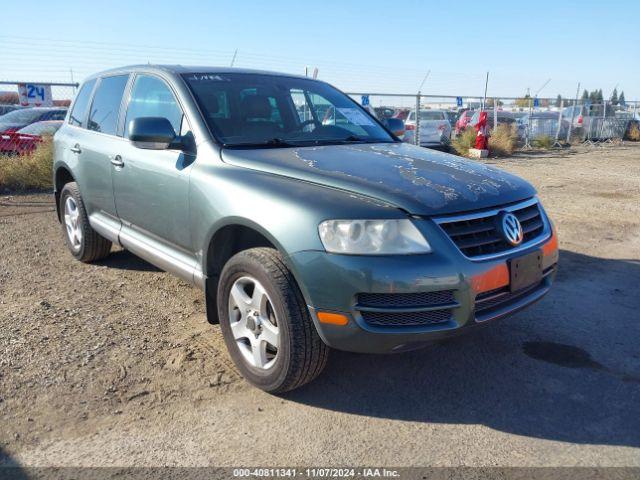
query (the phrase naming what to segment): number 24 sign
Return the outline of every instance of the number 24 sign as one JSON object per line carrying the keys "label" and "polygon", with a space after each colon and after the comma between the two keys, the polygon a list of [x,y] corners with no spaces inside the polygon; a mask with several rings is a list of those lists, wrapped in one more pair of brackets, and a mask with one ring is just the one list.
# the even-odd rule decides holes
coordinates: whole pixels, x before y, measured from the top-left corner
{"label": "number 24 sign", "polygon": [[19,90],[20,104],[23,106],[52,106],[53,104],[51,90],[51,85],[44,85],[25,83],[18,84]]}

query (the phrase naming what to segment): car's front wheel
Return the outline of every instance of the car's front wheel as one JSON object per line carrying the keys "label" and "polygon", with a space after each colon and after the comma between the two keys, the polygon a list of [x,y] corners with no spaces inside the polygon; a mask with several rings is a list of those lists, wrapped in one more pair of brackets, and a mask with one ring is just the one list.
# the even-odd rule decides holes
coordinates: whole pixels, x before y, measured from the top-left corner
{"label": "car's front wheel", "polygon": [[277,251],[270,248],[253,248],[236,254],[226,264],[221,275],[218,288],[218,311],[222,332],[231,357],[245,378],[251,383],[267,392],[278,393],[294,389],[312,380],[320,374],[327,362],[328,348],[319,337],[297,284]]}
{"label": "car's front wheel", "polygon": [[91,262],[106,257],[110,252],[112,243],[98,234],[90,225],[85,207],[78,187],[75,182],[70,182],[65,185],[61,191],[59,208],[62,227],[68,249],[75,258],[83,262]]}

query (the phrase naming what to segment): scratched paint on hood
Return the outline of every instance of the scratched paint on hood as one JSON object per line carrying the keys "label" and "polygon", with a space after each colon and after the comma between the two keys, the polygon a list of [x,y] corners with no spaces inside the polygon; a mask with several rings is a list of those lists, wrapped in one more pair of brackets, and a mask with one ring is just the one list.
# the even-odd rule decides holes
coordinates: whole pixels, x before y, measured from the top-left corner
{"label": "scratched paint on hood", "polygon": [[246,150],[224,149],[222,156],[226,162],[342,189],[379,199],[397,206],[417,215],[443,214],[491,207],[520,200],[535,195],[535,190],[525,181],[513,175],[487,165],[451,155],[401,143],[377,144],[332,145],[312,147],[257,149]]}

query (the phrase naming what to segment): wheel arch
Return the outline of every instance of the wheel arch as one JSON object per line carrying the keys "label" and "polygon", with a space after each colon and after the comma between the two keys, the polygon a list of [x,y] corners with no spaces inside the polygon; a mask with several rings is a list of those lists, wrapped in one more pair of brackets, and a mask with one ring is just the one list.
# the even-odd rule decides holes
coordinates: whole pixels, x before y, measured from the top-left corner
{"label": "wheel arch", "polygon": [[204,247],[202,251],[202,269],[205,276],[205,292],[207,308],[207,318],[210,323],[217,323],[217,291],[220,274],[226,263],[234,255],[249,248],[264,247],[273,248],[282,254],[288,267],[290,268],[287,252],[279,241],[262,226],[248,219],[240,217],[228,217],[218,223],[210,230]]}
{"label": "wheel arch", "polygon": [[65,164],[61,164],[57,166],[56,165],[53,177],[54,185],[54,195],[56,208],[56,212],[58,220],[61,221],[59,199],[60,201],[60,193],[61,191],[67,183],[76,182],[75,178],[71,172],[71,169]]}

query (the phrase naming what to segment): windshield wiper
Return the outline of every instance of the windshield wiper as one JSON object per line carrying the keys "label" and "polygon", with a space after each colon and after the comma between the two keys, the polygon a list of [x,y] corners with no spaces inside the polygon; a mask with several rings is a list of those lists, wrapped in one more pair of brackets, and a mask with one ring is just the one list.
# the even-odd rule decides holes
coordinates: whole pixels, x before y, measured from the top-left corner
{"label": "windshield wiper", "polygon": [[345,138],[340,139],[340,141],[345,142],[356,142],[367,141],[357,136],[352,134],[353,135],[350,135]]}
{"label": "windshield wiper", "polygon": [[279,146],[296,146],[296,145],[278,137],[275,137],[263,142],[268,145]]}
{"label": "windshield wiper", "polygon": [[301,138],[300,140],[294,142],[277,137],[258,142],[234,143],[223,144],[223,147],[228,148],[269,148],[292,147],[300,147],[312,145],[320,146],[325,145],[335,145],[353,143],[392,143],[391,141],[379,140],[371,140],[362,138],[355,135],[350,135],[345,138],[308,139]]}
{"label": "windshield wiper", "polygon": [[290,142],[278,137],[273,138],[259,142],[235,143],[224,144],[223,147],[254,147],[258,148],[281,147],[292,147],[301,146],[298,144]]}
{"label": "windshield wiper", "polygon": [[382,140],[376,139],[370,139],[362,138],[356,135],[350,135],[345,138],[338,140],[339,142],[348,143],[392,143],[389,141]]}

